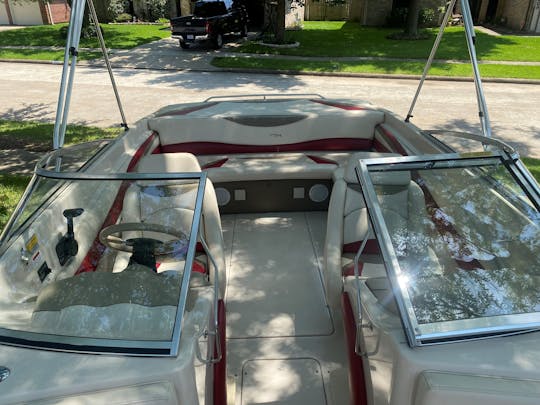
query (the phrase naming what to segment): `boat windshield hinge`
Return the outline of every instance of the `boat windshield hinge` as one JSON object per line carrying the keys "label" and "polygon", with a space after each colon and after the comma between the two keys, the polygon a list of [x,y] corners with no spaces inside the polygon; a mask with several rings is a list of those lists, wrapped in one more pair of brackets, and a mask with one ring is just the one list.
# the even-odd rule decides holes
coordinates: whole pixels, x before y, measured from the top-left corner
{"label": "boat windshield hinge", "polygon": [[69,50],[69,54],[72,56],[78,56],[78,50],[74,47],[70,47]]}
{"label": "boat windshield hinge", "polygon": [[125,123],[121,123],[120,126],[120,127],[124,128],[125,131],[128,131],[129,129],[128,124],[124,122]]}
{"label": "boat windshield hinge", "polygon": [[412,114],[408,114],[406,118],[405,117],[405,122],[408,122],[406,123],[410,122],[410,119],[414,117]]}

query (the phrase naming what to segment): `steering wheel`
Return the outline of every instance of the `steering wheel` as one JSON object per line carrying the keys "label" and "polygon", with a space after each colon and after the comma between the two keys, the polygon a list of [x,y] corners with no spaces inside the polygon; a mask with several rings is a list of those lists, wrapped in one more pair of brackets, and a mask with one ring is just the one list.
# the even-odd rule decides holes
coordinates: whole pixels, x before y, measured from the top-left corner
{"label": "steering wheel", "polygon": [[[186,234],[179,230],[172,227],[153,223],[137,222],[131,223],[121,223],[108,226],[100,231],[99,236],[100,242],[111,249],[119,250],[124,252],[133,253],[133,246],[139,242],[146,242],[152,244],[153,254],[157,256],[173,254],[177,255],[186,253],[187,249],[188,241]],[[158,233],[165,235],[171,236],[175,239],[169,240],[161,240],[144,237],[125,239],[120,238],[117,234],[132,231],[142,231]]]}

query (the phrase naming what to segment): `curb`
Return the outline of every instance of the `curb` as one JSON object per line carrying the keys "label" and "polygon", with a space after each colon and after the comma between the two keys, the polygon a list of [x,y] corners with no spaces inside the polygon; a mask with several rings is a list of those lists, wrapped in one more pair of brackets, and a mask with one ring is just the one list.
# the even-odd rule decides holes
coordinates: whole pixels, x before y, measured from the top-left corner
{"label": "curb", "polygon": [[[194,69],[192,68],[161,68],[123,65],[117,63],[111,62],[113,68],[121,68],[139,70],[166,71],[191,72],[218,72],[233,73],[270,74],[280,75],[280,74],[304,76],[348,77],[365,78],[391,79],[414,80],[420,80],[422,75],[386,74],[356,73],[342,72],[312,72],[289,70],[254,69],[232,68],[222,68],[218,67]],[[495,78],[489,78],[483,77],[481,82],[486,83],[540,85],[540,79]],[[63,61],[52,61],[21,59],[8,59],[0,58],[0,62],[11,63],[43,64],[54,65],[63,65]],[[475,82],[472,77],[429,76],[428,76],[425,80],[434,81],[463,82]],[[78,65],[90,67],[105,67],[93,60],[76,61]]]}

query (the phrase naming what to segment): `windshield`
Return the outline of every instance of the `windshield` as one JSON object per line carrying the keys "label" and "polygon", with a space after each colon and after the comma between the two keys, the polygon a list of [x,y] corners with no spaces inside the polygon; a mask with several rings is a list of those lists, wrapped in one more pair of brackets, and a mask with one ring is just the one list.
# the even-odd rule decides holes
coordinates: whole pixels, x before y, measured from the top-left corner
{"label": "windshield", "polygon": [[[204,272],[205,263],[198,263],[196,249],[205,178],[202,173],[153,175],[140,173],[112,174],[66,173],[40,170],[32,192],[14,224],[20,229],[4,246],[0,262],[0,341],[43,347],[83,347],[83,351],[116,352],[142,354],[173,355],[178,347],[184,310],[189,305],[188,287],[192,268]],[[20,227],[31,215],[33,220]]]}
{"label": "windshield", "polygon": [[508,162],[504,163],[500,158],[484,159],[438,160],[388,165],[368,165],[363,174],[371,190],[370,212],[389,270],[389,276],[397,286],[399,304],[416,341],[430,342],[437,339],[524,328],[540,324],[540,220],[536,197],[528,194]]}

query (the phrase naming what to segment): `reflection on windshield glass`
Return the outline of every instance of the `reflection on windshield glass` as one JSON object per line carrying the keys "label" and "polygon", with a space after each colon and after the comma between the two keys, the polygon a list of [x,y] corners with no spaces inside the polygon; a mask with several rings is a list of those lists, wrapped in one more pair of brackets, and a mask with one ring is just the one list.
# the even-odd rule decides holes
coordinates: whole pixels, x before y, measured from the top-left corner
{"label": "reflection on windshield glass", "polygon": [[[80,338],[158,341],[171,340],[176,320],[184,271],[199,187],[199,179],[125,180],[58,180],[40,177],[15,225],[19,230],[0,259],[0,283],[3,293],[0,299],[0,329]],[[201,260],[201,273],[206,268]]]}
{"label": "reflection on windshield glass", "polygon": [[[401,270],[398,280],[409,296],[418,324],[422,324],[514,314],[540,312],[540,217],[537,209],[502,164],[474,168],[445,168],[404,172],[410,175],[399,184],[373,180]],[[385,176],[393,176],[397,173],[386,172]]]}

